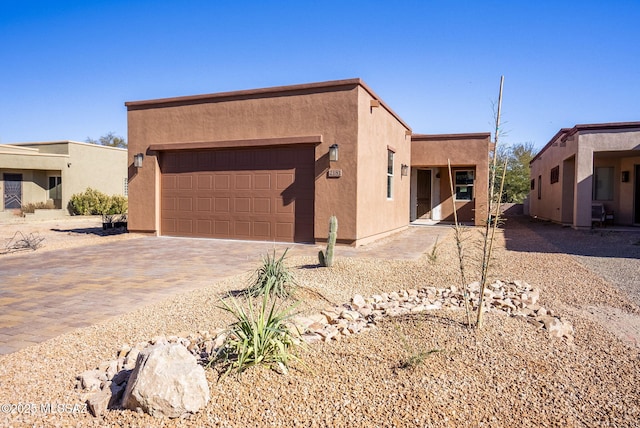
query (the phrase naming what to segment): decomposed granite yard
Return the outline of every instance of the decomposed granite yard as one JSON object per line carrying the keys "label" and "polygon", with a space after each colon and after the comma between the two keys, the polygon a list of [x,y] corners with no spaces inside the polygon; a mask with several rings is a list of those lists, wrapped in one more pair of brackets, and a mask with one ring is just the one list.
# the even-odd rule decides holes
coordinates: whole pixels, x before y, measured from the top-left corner
{"label": "decomposed granite yard", "polygon": [[[100,323],[0,357],[0,426],[133,426],[137,427],[200,426],[258,427],[267,426],[434,427],[505,426],[633,427],[640,419],[640,292],[629,285],[637,284],[640,273],[640,233],[578,232],[512,218],[498,236],[491,279],[525,281],[541,291],[539,303],[573,324],[574,340],[558,339],[521,318],[494,311],[486,313],[484,328],[478,331],[463,327],[464,310],[439,310],[383,319],[373,330],[336,341],[314,343],[301,353],[305,366],[295,364],[287,376],[261,367],[218,379],[216,371],[207,370],[212,399],[203,411],[183,419],[160,419],[126,410],[113,410],[98,419],[83,411],[81,393],[74,388],[78,374],[114,357],[123,344],[134,344],[157,336],[224,328],[230,320],[218,307],[221,297],[228,291],[245,288],[247,274],[219,281]],[[301,286],[296,296],[303,301],[298,310],[311,314],[333,304],[348,303],[355,293],[365,296],[404,289],[458,285],[457,254],[451,232],[440,237],[433,261],[429,252],[414,261],[342,256],[338,247],[336,264],[332,269],[314,267],[318,260],[302,255],[287,260]],[[476,256],[479,233],[474,229],[468,232],[466,246],[469,260]],[[412,356],[437,349],[415,364],[406,364]],[[600,253],[597,242],[620,253]],[[565,243],[573,237],[584,246],[575,248]],[[467,275],[477,271],[470,260]]]}

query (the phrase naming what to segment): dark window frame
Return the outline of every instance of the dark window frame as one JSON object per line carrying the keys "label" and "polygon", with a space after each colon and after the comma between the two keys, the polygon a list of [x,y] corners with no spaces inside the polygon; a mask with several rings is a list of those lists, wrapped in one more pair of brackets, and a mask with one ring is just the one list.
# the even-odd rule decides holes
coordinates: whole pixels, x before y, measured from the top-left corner
{"label": "dark window frame", "polygon": [[550,183],[553,184],[559,182],[559,165],[551,169],[550,174]]}

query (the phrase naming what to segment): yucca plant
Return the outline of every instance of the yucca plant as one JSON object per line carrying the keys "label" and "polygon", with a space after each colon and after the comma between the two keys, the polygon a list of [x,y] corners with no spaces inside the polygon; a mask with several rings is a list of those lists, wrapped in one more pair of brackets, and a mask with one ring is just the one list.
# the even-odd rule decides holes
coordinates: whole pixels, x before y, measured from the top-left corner
{"label": "yucca plant", "polygon": [[229,328],[226,340],[210,364],[216,362],[222,364],[224,376],[234,370],[240,373],[251,366],[266,365],[287,375],[290,361],[301,361],[295,352],[296,348],[304,343],[296,334],[296,328],[291,326],[287,321],[292,317],[296,303],[283,307],[277,304],[276,298],[270,299],[269,287],[275,283],[275,279],[271,278],[267,282],[260,304],[256,306],[251,295],[247,300],[247,308],[243,307],[236,298],[230,297],[228,301],[223,301],[220,308],[232,314],[236,320]]}
{"label": "yucca plant", "polygon": [[245,292],[248,296],[255,297],[259,297],[265,294],[273,294],[279,297],[285,298],[291,295],[296,284],[293,276],[284,262],[288,249],[287,247],[280,258],[276,258],[275,249],[272,254],[268,253],[262,258],[262,264],[254,273],[251,279],[250,284]]}

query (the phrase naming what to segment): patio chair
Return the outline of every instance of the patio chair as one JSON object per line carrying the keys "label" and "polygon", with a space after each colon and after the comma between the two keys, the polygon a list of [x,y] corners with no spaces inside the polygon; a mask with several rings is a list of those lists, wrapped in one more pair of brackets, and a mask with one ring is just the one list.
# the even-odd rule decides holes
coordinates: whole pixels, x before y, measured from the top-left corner
{"label": "patio chair", "polygon": [[604,225],[606,218],[606,212],[603,204],[601,203],[592,203],[592,226],[594,223],[598,223],[598,226],[601,227]]}

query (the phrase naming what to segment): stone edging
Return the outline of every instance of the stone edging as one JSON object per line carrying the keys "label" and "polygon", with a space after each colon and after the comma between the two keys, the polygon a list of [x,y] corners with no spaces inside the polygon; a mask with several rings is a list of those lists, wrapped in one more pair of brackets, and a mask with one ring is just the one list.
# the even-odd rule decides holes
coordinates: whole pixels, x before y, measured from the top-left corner
{"label": "stone edging", "polygon": [[[350,302],[325,310],[318,314],[293,317],[289,327],[294,331],[300,333],[303,340],[308,343],[323,341],[339,340],[344,337],[369,331],[383,318],[443,309],[464,310],[463,293],[454,286],[447,288],[426,287],[420,290],[412,289],[373,295],[367,298],[356,294]],[[86,402],[94,416],[102,415],[110,408],[119,408],[129,375],[135,367],[139,353],[149,345],[172,343],[181,344],[201,362],[208,362],[224,344],[228,333],[224,328],[215,331],[185,332],[172,336],[157,336],[146,342],[140,342],[134,346],[122,345],[117,354],[117,359],[100,363],[96,369],[83,372],[77,378],[76,389],[81,390],[81,399]],[[551,336],[572,341],[574,332],[571,323],[555,315],[549,310],[538,304],[539,291],[523,281],[502,282],[497,280],[485,289],[485,310],[502,312],[525,319],[537,328],[546,330]],[[469,285],[470,305],[477,307],[480,284],[476,282]]]}

